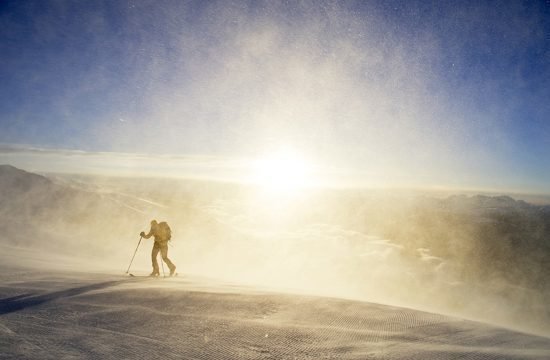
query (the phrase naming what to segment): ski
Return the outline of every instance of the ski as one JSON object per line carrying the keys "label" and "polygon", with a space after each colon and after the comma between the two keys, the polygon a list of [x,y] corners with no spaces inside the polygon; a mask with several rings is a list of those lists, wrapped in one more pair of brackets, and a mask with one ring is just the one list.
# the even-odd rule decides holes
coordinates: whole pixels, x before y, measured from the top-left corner
{"label": "ski", "polygon": [[129,276],[132,277],[149,278],[164,278],[177,277],[178,275],[178,273],[175,273],[171,276],[159,276],[141,275],[136,275],[132,273],[128,273]]}

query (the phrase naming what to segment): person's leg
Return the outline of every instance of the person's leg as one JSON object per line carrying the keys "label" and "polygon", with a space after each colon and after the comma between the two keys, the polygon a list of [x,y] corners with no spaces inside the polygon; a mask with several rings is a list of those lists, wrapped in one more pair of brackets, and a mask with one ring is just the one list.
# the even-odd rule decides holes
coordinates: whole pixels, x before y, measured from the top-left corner
{"label": "person's leg", "polygon": [[167,256],[168,250],[168,246],[167,244],[162,246],[160,248],[163,261],[167,264],[170,270],[170,275],[173,275],[176,268],[176,267]]}
{"label": "person's leg", "polygon": [[157,257],[160,250],[160,247],[158,243],[156,242],[155,241],[152,250],[151,257],[153,269],[152,275],[154,274],[159,275],[159,268],[157,260]]}

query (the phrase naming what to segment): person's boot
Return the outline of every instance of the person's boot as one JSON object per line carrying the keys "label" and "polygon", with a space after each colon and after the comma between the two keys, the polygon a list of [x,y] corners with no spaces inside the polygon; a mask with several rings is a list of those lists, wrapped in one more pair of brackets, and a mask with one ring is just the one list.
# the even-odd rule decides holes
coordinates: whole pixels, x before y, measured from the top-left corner
{"label": "person's boot", "polygon": [[149,276],[152,277],[156,277],[160,275],[159,271],[154,270]]}
{"label": "person's boot", "polygon": [[170,268],[170,276],[173,276],[175,274],[176,266],[174,266]]}

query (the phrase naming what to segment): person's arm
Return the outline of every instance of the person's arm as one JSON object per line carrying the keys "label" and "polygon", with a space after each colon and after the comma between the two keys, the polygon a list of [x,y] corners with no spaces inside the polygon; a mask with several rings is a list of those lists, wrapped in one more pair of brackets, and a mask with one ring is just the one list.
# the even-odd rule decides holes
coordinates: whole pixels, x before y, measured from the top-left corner
{"label": "person's arm", "polygon": [[140,236],[146,239],[149,239],[153,234],[153,229],[152,226],[148,234],[146,234],[142,231],[140,234]]}

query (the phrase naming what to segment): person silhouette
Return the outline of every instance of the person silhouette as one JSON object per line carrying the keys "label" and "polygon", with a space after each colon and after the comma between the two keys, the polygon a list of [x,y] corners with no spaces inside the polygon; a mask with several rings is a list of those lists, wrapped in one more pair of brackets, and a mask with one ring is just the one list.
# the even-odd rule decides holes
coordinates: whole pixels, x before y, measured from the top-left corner
{"label": "person silhouette", "polygon": [[151,226],[150,231],[146,234],[142,231],[139,235],[148,240],[152,236],[154,236],[154,242],[151,255],[153,270],[150,276],[160,276],[159,269],[157,259],[158,253],[161,252],[162,259],[167,265],[170,271],[170,276],[173,276],[175,273],[176,267],[168,257],[168,242],[171,238],[171,232],[170,228],[166,222],[159,223],[155,220],[151,220]]}

